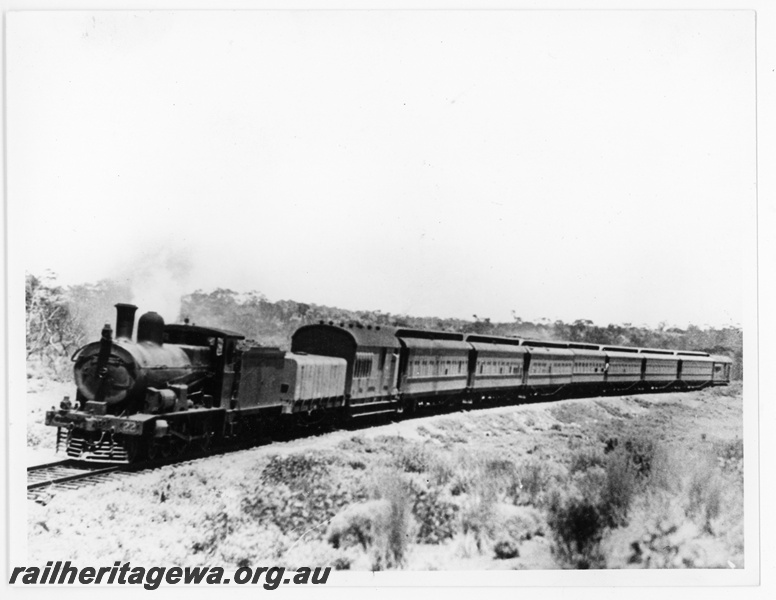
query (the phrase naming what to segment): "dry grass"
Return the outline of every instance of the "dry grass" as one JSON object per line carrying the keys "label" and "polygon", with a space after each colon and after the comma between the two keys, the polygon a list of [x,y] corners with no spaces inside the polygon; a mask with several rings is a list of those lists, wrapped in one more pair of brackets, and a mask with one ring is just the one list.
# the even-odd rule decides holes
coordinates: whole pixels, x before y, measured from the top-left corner
{"label": "dry grass", "polygon": [[[657,449],[650,441],[642,439],[621,443],[607,455],[604,468],[595,465],[574,480],[565,493],[555,492],[549,511],[549,522],[555,542],[555,551],[561,564],[571,568],[597,568],[632,566],[655,567],[726,567],[732,556],[741,565],[743,561],[743,522],[741,488],[721,465],[728,465],[732,456],[742,458],[736,443],[721,445],[722,455],[708,451],[689,455],[682,451],[669,452]],[[735,474],[738,469],[727,467]]]}
{"label": "dry grass", "polygon": [[408,547],[413,540],[410,491],[407,482],[397,473],[388,472],[380,478],[377,491],[383,502],[384,509],[377,513],[374,523],[373,545],[371,549],[372,563],[373,570],[393,569],[402,567],[405,563]]}

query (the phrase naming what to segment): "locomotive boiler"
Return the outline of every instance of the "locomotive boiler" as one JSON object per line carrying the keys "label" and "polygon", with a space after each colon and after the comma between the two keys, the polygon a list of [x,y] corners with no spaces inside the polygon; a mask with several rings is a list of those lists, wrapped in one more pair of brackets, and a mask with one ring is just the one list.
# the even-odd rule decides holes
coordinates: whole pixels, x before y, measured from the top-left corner
{"label": "locomotive boiler", "polygon": [[173,400],[179,404],[188,400],[180,393],[184,389],[193,391],[209,377],[210,363],[210,349],[202,346],[164,344],[164,321],[156,312],[149,312],[141,316],[138,323],[137,342],[132,341],[135,305],[119,304],[115,341],[108,325],[103,329],[101,341],[86,345],[73,355],[75,381],[77,388],[77,401],[99,414],[116,414],[138,412],[149,407],[144,406],[148,390],[168,390],[177,392],[176,398],[172,399],[169,394],[152,394],[152,398],[161,401],[152,413],[172,409]]}

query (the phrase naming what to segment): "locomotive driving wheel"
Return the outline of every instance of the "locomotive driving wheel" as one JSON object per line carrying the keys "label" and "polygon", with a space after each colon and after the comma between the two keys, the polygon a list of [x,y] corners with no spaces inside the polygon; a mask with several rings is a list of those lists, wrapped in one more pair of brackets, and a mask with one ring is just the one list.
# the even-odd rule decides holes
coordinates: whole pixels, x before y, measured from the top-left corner
{"label": "locomotive driving wheel", "polygon": [[148,444],[147,455],[149,460],[153,461],[158,459],[162,457],[162,446],[159,439],[154,438]]}
{"label": "locomotive driving wheel", "polygon": [[167,436],[168,437],[155,438],[150,441],[148,445],[148,457],[150,461],[159,460],[166,460],[177,456],[176,449],[173,440]]}
{"label": "locomotive driving wheel", "polygon": [[144,444],[143,439],[131,437],[125,442],[125,446],[127,454],[127,459],[130,464],[143,459],[144,455]]}

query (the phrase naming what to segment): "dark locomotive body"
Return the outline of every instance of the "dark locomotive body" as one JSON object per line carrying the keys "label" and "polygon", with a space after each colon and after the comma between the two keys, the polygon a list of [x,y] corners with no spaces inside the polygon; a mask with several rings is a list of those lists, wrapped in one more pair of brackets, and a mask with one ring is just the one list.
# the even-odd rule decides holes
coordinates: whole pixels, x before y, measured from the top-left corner
{"label": "dark locomotive body", "polygon": [[702,353],[535,340],[351,324],[322,324],[302,326],[293,336],[291,353],[265,347],[240,347],[245,336],[231,331],[185,324],[166,324],[157,313],[147,313],[139,318],[137,338],[133,341],[135,306],[119,304],[115,340],[108,325],[101,339],[78,350],[73,357],[77,392],[74,405],[66,397],[60,408],[46,413],[46,424],[58,428],[57,446],[64,441],[68,456],[82,460],[125,463],[139,460],[172,457],[208,448],[215,439],[270,434],[289,425],[308,424],[322,419],[339,420],[386,413],[401,414],[426,407],[472,405],[490,402],[516,402],[535,397],[577,397],[618,393],[697,389],[711,385],[726,385],[730,378],[731,359]]}

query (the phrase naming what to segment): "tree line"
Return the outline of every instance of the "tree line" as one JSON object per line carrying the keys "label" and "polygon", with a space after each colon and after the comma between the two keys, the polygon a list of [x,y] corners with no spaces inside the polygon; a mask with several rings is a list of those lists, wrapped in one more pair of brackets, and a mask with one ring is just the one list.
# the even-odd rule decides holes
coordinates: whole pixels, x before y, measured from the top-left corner
{"label": "tree line", "polygon": [[[697,350],[729,356],[734,360],[734,378],[742,379],[743,331],[738,327],[713,328],[691,325],[684,329],[663,324],[654,328],[629,324],[598,325],[587,319],[578,319],[571,323],[542,319],[537,322],[525,321],[514,312],[511,322],[493,322],[490,318],[473,315],[472,320],[391,314],[377,310],[356,311],[288,300],[272,302],[259,292],[240,293],[220,288],[210,292],[197,290],[180,298],[179,322],[187,317],[191,323],[238,331],[255,343],[289,349],[292,332],[302,325],[324,322],[347,323],[355,321],[368,324],[553,340],[685,350]],[[57,285],[55,275],[48,272],[42,276],[28,274],[26,280],[26,324],[28,365],[35,365],[46,376],[65,379],[70,377],[69,357],[78,347],[97,338],[104,323],[115,323],[115,302],[132,302],[131,292],[127,286],[110,280],[65,287]],[[154,307],[140,307],[143,311]]]}

